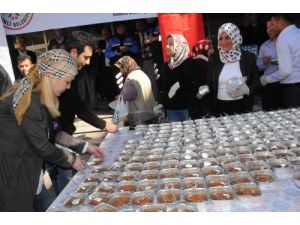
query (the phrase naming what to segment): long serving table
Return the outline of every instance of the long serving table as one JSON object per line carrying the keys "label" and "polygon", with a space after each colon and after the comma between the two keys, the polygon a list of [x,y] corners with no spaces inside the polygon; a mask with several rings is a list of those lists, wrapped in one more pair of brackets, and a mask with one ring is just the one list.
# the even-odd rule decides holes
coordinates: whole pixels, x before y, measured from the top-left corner
{"label": "long serving table", "polygon": [[[100,164],[105,165],[111,165],[118,156],[120,151],[122,150],[122,147],[127,140],[131,139],[135,136],[133,131],[131,131],[124,129],[124,131],[113,134],[108,133],[105,138],[100,145],[100,146],[105,152],[105,158],[103,162]],[[64,200],[74,192],[80,185],[83,181],[85,177],[93,172],[93,167],[88,164],[87,163],[87,168],[82,171],[77,172],[71,180],[63,190],[52,203],[47,211],[51,211],[53,209],[58,209],[58,210],[62,208]],[[93,155],[90,159],[90,160],[94,159]]]}
{"label": "long serving table", "polygon": [[[102,173],[98,174],[99,181],[91,182],[91,189],[87,186],[86,193],[75,193],[79,192],[86,192],[81,188],[85,179],[90,176],[97,166],[90,165],[84,170],[77,173],[63,191],[50,206],[48,211],[143,211],[159,209],[163,211],[300,211],[300,174],[299,170],[300,160],[300,109],[290,109],[270,112],[260,112],[216,118],[210,118],[180,123],[169,123],[157,125],[138,126],[135,131],[123,130],[115,134],[108,134],[101,144],[106,153],[106,159],[99,165],[108,165],[108,171],[116,171],[120,174],[131,170],[129,164],[139,167],[133,170],[138,175],[133,178],[134,188],[128,192],[117,189],[124,180],[119,177],[111,180]],[[260,191],[261,195],[248,196],[238,195],[232,177],[243,173],[250,183]],[[97,206],[88,203],[96,187],[107,182],[114,183],[105,201]],[[209,183],[211,178],[224,179],[226,188],[221,186],[219,191],[228,191],[233,194],[229,200],[215,200],[212,193],[220,187],[211,187]],[[247,161],[253,161],[265,165],[260,168],[273,178],[274,182],[259,182],[255,177],[255,169],[248,167],[252,164]],[[148,162],[160,165],[154,174],[156,178],[149,180],[148,186],[144,186],[145,181],[142,176],[145,166]],[[187,191],[184,184],[189,178],[183,171],[194,170],[192,177],[203,182],[203,186],[197,186]],[[161,198],[160,193],[177,190],[178,196],[173,195],[169,198]],[[166,169],[176,171],[176,176],[163,177],[163,173]],[[207,168],[217,169],[221,172],[216,176],[206,173]],[[194,195],[194,200],[188,200],[188,193],[194,193],[198,191],[201,195]],[[73,198],[66,205],[66,199],[80,194],[84,197]],[[228,165],[234,165],[232,169],[237,169],[237,173],[231,173]],[[123,166],[117,169],[109,167],[115,163]],[[129,200],[119,199],[114,203],[115,196],[125,197]],[[133,196],[143,196],[141,201],[135,201]],[[120,162],[120,154],[129,158]],[[199,198],[202,194],[206,194],[204,199]],[[92,156],[90,162],[94,161]]]}

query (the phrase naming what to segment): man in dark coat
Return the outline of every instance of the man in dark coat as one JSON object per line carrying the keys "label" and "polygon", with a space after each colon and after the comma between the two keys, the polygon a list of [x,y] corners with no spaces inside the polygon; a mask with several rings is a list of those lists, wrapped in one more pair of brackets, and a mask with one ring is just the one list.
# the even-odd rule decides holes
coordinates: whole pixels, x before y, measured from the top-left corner
{"label": "man in dark coat", "polygon": [[93,52],[94,42],[92,35],[86,32],[82,31],[74,31],[67,40],[66,45],[66,50],[76,59],[79,71],[78,74],[72,83],[71,88],[62,94],[59,99],[60,101],[60,110],[61,114],[60,121],[62,130],[72,135],[75,131],[74,121],[76,115],[81,119],[86,122],[96,127],[101,129],[105,129],[109,132],[113,133],[117,131],[116,125],[106,122],[102,119],[98,118],[96,114],[82,101],[81,92],[84,91],[82,87],[81,81],[84,81],[83,75],[86,74],[86,71],[82,71],[83,67],[90,64],[90,60]]}
{"label": "man in dark coat", "polygon": [[32,51],[26,49],[26,40],[24,36],[20,35],[21,36],[17,36],[15,40],[17,47],[14,51],[14,59],[12,63],[15,76],[17,76],[19,73],[17,62],[17,58],[20,56],[24,56],[26,55],[30,56],[31,59],[33,64],[35,64],[37,60],[36,54]]}
{"label": "man in dark coat", "polygon": [[[78,74],[71,84],[71,88],[63,93],[59,98],[60,105],[59,106],[59,110],[61,113],[59,120],[60,129],[65,132],[71,135],[75,132],[76,129],[74,125],[75,117],[76,116],[94,127],[107,130],[107,132],[113,133],[117,131],[117,127],[114,123],[109,123],[102,119],[97,117],[97,114],[88,105],[83,98],[83,92],[86,93],[89,87],[85,85],[90,71],[86,69],[82,69],[86,66],[89,66],[91,57],[92,57],[94,44],[93,36],[87,32],[81,31],[74,31],[68,38],[66,42],[66,49],[73,57],[77,63],[78,69]],[[57,193],[61,192],[64,187],[69,181],[72,176],[72,170],[65,170],[61,168],[58,168],[58,174],[53,173],[49,170],[51,178]]]}

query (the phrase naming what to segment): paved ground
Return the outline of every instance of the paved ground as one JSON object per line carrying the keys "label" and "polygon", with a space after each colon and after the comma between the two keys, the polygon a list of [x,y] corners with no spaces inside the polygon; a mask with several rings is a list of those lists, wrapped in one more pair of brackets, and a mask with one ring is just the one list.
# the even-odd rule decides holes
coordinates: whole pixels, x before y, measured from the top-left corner
{"label": "paved ground", "polygon": [[[93,144],[98,145],[100,144],[105,137],[106,136],[106,132],[98,129],[90,125],[79,119],[77,119],[75,123],[76,129],[76,133],[75,131],[74,137],[80,138],[88,141]],[[105,107],[103,107],[98,109],[97,111],[98,117],[102,118],[107,121],[111,123],[113,111]],[[51,180],[48,175],[49,174],[45,174],[44,181],[46,187],[49,191],[52,198],[54,200],[56,196],[52,186]],[[84,154],[83,159],[87,159],[89,156]]]}

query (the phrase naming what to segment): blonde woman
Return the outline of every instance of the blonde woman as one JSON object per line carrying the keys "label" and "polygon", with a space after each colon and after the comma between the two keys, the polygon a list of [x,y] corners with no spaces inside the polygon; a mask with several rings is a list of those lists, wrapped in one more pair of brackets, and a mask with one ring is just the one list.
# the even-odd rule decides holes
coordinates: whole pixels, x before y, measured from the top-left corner
{"label": "blonde woman", "polygon": [[38,58],[38,62],[30,71],[28,77],[24,78],[17,83],[0,98],[0,195],[0,211],[32,211],[35,197],[40,191],[43,184],[40,178],[44,160],[65,167],[72,167],[77,170],[83,170],[84,164],[78,157],[68,152],[64,152],[48,141],[51,137],[51,127],[52,119],[57,117],[61,114],[58,110],[58,96],[70,87],[71,82],[77,74],[77,67],[76,63],[70,54],[63,50],[52,50],[43,54]]}

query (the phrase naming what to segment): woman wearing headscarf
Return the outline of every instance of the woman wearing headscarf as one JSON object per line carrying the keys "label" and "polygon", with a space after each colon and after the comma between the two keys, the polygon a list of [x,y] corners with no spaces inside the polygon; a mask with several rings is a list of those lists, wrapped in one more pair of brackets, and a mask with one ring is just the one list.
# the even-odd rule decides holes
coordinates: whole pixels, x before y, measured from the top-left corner
{"label": "woman wearing headscarf", "polygon": [[54,144],[50,143],[52,127],[52,119],[57,117],[61,114],[58,110],[58,96],[70,87],[71,82],[77,73],[77,65],[71,55],[64,50],[52,50],[43,54],[38,58],[38,62],[31,70],[28,77],[24,78],[17,83],[0,98],[0,186],[0,211],[32,211],[36,194],[40,192],[43,182],[40,178],[42,173],[43,160],[65,167],[72,167],[77,170],[84,169],[84,163],[72,153],[66,152],[54,146]]}
{"label": "woman wearing headscarf", "polygon": [[163,103],[165,109],[167,113],[167,118],[169,122],[183,121],[188,120],[191,113],[193,112],[190,107],[193,105],[193,100],[197,94],[200,82],[199,81],[201,72],[196,62],[191,58],[189,58],[189,54],[190,50],[187,41],[183,35],[179,34],[169,34],[167,38],[166,52],[169,59],[167,63],[165,63],[163,72],[160,81],[159,81],[162,93]]}
{"label": "woman wearing headscarf", "polygon": [[124,78],[124,85],[120,94],[119,101],[123,101],[127,106],[127,112],[126,116],[120,119],[127,125],[130,126],[134,126],[139,124],[143,124],[154,123],[153,119],[156,117],[154,113],[154,108],[155,102],[151,86],[151,82],[147,75],[143,72],[134,59],[129,56],[124,56],[115,63],[115,66],[119,68],[121,73]]}
{"label": "woman wearing headscarf", "polygon": [[235,25],[231,23],[225,23],[218,29],[218,52],[214,53],[209,60],[209,65],[207,81],[210,89],[212,107],[213,113],[217,116],[225,114],[229,115],[234,114],[246,113],[252,110],[253,103],[252,98],[254,93],[258,87],[258,71],[257,71],[255,55],[249,52],[241,51],[240,46],[242,43],[242,37],[239,28]]}
{"label": "woman wearing headscarf", "polygon": [[200,64],[201,70],[205,75],[206,76],[208,68],[208,60],[211,54],[212,55],[214,52],[213,46],[211,40],[202,39],[204,40],[199,40],[194,46],[192,49],[192,56],[194,60]]}
{"label": "woman wearing headscarf", "polygon": [[208,96],[209,90],[206,79],[207,79],[208,65],[208,60],[211,54],[215,53],[214,52],[212,41],[210,40],[202,39],[204,40],[200,40],[193,46],[192,51],[192,58],[196,61],[198,66],[199,66],[201,72],[198,76],[199,85],[197,97],[192,100],[194,100],[191,109],[191,119],[197,119],[202,118],[211,114],[210,100]]}

